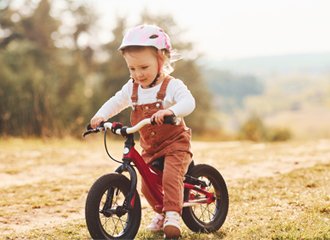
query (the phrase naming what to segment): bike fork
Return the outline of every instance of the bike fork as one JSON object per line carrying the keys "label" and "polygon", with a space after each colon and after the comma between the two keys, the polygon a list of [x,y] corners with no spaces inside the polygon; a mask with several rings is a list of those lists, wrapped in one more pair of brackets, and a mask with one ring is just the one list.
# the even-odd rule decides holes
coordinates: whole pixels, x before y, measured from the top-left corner
{"label": "bike fork", "polygon": [[114,188],[112,187],[111,186],[108,190],[106,200],[101,211],[99,212],[105,215],[107,217],[109,217],[111,214],[111,209],[114,193]]}
{"label": "bike fork", "polygon": [[121,174],[124,172],[128,172],[130,177],[131,184],[130,186],[130,190],[128,194],[125,199],[123,207],[129,209],[133,209],[134,207],[136,195],[135,196],[136,191],[137,181],[137,175],[135,169],[130,165],[130,161],[124,159],[124,163],[114,171],[120,174]]}

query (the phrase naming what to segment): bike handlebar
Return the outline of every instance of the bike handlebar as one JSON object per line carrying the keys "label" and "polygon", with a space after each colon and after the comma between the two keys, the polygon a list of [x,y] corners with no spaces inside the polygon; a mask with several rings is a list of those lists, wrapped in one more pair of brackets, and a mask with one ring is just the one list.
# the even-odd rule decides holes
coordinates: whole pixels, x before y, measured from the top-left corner
{"label": "bike handlebar", "polygon": [[[87,132],[86,130],[83,134],[83,138],[84,137],[89,134],[94,133],[95,133],[109,129],[115,134],[119,135],[126,136],[129,134],[132,134],[137,132],[146,125],[151,124],[157,124],[150,119],[152,118],[146,118],[137,123],[135,126],[129,127],[121,127],[114,129],[113,128],[116,124],[118,127],[118,123],[114,123],[109,121],[103,122],[96,128],[95,129],[91,128],[90,123],[87,127]],[[174,125],[178,124],[178,119],[173,115],[169,116],[165,116],[163,124],[170,124]]]}

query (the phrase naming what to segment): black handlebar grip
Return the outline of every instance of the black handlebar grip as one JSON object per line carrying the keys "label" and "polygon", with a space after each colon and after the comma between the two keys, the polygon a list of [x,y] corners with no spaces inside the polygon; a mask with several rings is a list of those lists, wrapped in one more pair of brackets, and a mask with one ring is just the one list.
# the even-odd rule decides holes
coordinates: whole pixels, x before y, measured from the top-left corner
{"label": "black handlebar grip", "polygon": [[175,115],[171,115],[169,116],[165,116],[164,119],[164,124],[168,124],[175,125],[176,123],[176,116]]}

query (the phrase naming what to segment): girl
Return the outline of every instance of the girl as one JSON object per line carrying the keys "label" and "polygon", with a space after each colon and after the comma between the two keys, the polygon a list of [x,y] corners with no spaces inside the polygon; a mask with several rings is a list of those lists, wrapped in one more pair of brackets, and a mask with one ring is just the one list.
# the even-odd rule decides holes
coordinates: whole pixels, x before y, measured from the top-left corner
{"label": "girl", "polygon": [[[140,143],[143,150],[141,155],[147,163],[151,163],[154,159],[165,156],[162,186],[155,186],[163,189],[164,194],[163,209],[157,208],[156,204],[143,180],[141,190],[149,203],[157,214],[147,229],[151,231],[163,230],[167,238],[177,238],[181,235],[180,222],[183,199],[183,178],[191,162],[192,154],[190,150],[191,131],[186,127],[182,118],[190,114],[195,109],[195,101],[190,92],[181,80],[173,78],[169,75],[173,70],[170,64],[173,53],[168,35],[159,27],[152,25],[140,25],[129,30],[125,35],[119,48],[127,64],[131,77],[129,81],[112,97],[102,106],[91,120],[91,125],[94,129],[103,121],[117,114],[127,107],[132,107],[131,118],[131,124],[134,125],[141,120],[150,117],[158,124],[148,125],[140,130]],[[179,125],[162,125],[164,116],[174,115],[181,120]]]}

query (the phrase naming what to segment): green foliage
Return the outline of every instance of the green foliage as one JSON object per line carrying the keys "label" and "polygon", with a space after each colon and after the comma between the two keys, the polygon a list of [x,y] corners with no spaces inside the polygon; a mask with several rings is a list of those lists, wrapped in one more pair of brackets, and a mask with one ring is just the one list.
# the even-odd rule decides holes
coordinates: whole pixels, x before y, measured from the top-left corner
{"label": "green foliage", "polygon": [[[124,18],[117,18],[116,27],[112,30],[113,40],[105,44],[96,43],[92,41],[83,44],[81,40],[85,38],[93,39],[98,20],[92,8],[85,3],[70,1],[63,2],[60,10],[53,9],[54,2],[47,0],[36,1],[26,0],[21,2],[21,8],[13,9],[10,1],[3,1],[0,6],[0,135],[10,135],[59,136],[69,134],[80,136],[81,131],[100,106],[120,89],[130,77],[123,58],[117,49],[120,44],[124,32],[128,26]],[[176,67],[174,75],[184,80],[197,100],[197,110],[186,120],[195,133],[202,132],[207,126],[202,120],[211,113],[212,107],[208,98],[203,96],[210,96],[199,69],[194,60],[181,60]],[[192,44],[184,42],[180,39],[181,30],[170,16],[154,16],[145,11],[141,17],[141,22],[161,25],[173,38],[173,46],[180,51],[192,51]],[[128,110],[113,119],[128,124]],[[67,18],[73,19],[69,25],[65,22]]]}
{"label": "green foliage", "polygon": [[246,122],[242,124],[242,125],[239,132],[239,139],[243,139],[248,140],[259,142],[260,141],[268,141],[272,142],[279,141],[285,141],[290,139],[291,137],[291,133],[288,129],[284,128],[274,128],[266,127],[262,121],[261,118],[256,115],[253,115],[248,118]]}
{"label": "green foliage", "polygon": [[240,130],[240,138],[254,141],[261,141],[265,140],[266,136],[266,131],[263,123],[260,118],[256,116],[252,116],[243,124]]}
{"label": "green foliage", "polygon": [[[49,5],[47,1],[42,1],[36,9],[34,16],[21,16],[21,25],[12,25],[8,24],[6,29],[11,35],[3,40],[6,44],[2,46],[0,54],[0,60],[2,68],[1,75],[1,104],[0,133],[5,134],[18,135],[22,134],[47,135],[49,131],[54,125],[54,112],[51,110],[55,107],[51,99],[54,89],[52,85],[54,69],[51,67],[55,59],[50,57],[53,50],[53,47],[48,37],[55,28],[56,24],[49,15],[45,14],[49,9]],[[49,22],[48,28],[43,28],[36,23],[42,20]],[[15,40],[9,39],[12,36],[25,36]]]}
{"label": "green foliage", "polygon": [[292,135],[289,129],[285,128],[269,128],[267,132],[267,140],[272,142],[281,141],[285,141],[291,139]]}

